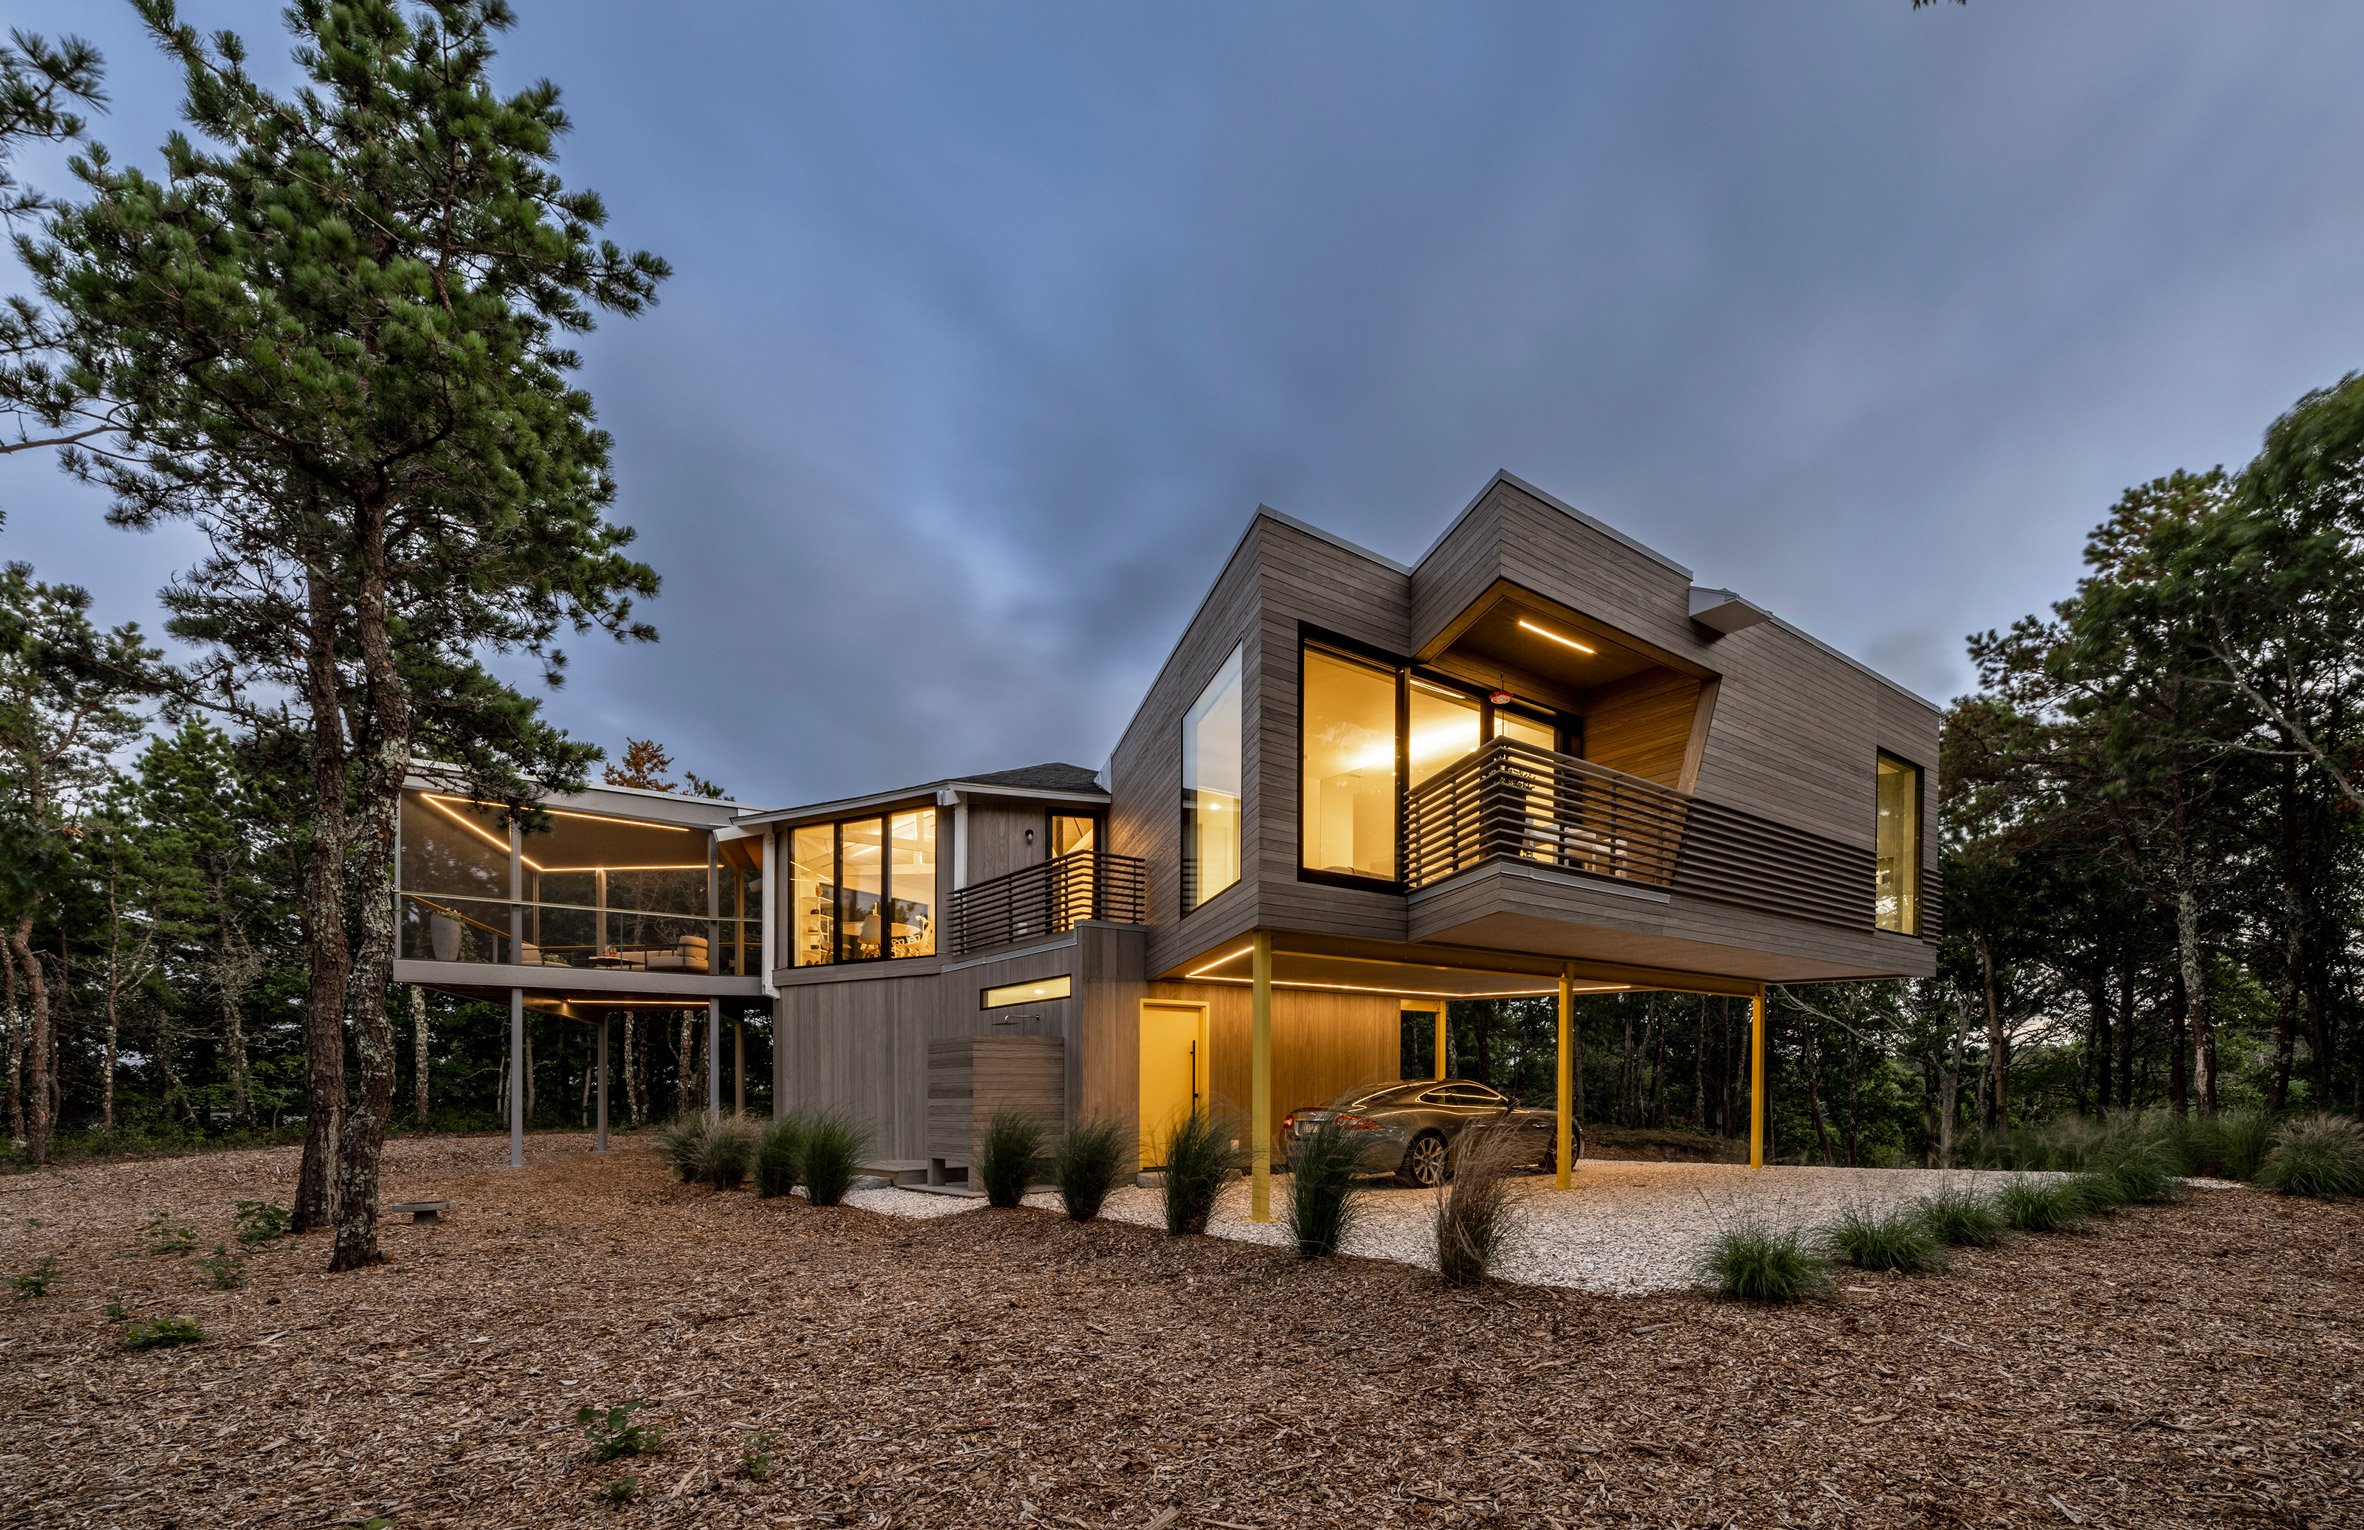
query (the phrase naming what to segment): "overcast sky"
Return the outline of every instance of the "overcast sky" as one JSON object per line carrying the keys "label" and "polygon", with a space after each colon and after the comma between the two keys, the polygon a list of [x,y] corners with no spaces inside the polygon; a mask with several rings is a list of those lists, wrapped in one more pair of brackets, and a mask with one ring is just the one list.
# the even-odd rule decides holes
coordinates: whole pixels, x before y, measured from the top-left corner
{"label": "overcast sky", "polygon": [[[520,0],[502,78],[556,80],[576,124],[561,171],[606,196],[615,238],[662,253],[677,271],[655,311],[591,339],[585,379],[618,446],[619,512],[665,580],[654,648],[578,641],[557,721],[611,748],[647,734],[748,801],[791,803],[1053,758],[1097,765],[1257,503],[1265,502],[1402,561],[1418,555],[1496,467],[1510,469],[1938,700],[1969,685],[1962,636],[2046,606],[2076,579],[2083,536],[2127,483],[2249,456],[2265,424],[2300,394],[2364,363],[2364,5],[1991,1],[1912,14],[1905,0],[1770,5],[1139,5],[637,4]],[[26,457],[0,461],[0,555],[92,588],[101,616],[154,623],[153,590],[189,553],[184,540],[107,530],[97,501]],[[114,104],[95,131],[119,156],[152,165],[178,96],[123,8],[95,0],[17,0],[11,23],[90,36],[108,55]],[[259,59],[284,63],[272,5],[185,0],[193,20],[244,27]]]}

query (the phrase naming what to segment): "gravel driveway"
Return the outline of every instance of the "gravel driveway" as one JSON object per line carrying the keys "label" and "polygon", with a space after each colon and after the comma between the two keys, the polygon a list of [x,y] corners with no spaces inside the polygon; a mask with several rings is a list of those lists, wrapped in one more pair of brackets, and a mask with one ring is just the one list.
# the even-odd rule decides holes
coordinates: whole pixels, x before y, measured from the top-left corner
{"label": "gravel driveway", "polygon": [[[2006,1172],[1784,1167],[1755,1171],[1733,1165],[1588,1160],[1578,1163],[1573,1189],[1563,1194],[1542,1176],[1523,1182],[1518,1222],[1495,1273],[1505,1280],[1613,1294],[1638,1294],[1692,1288],[1700,1255],[1720,1227],[1754,1217],[1780,1226],[1811,1226],[1827,1222],[1852,1203],[1892,1206],[1910,1203],[1950,1183],[1989,1190],[2016,1176]],[[1345,1253],[1433,1268],[1432,1194],[1422,1190],[1374,1188]],[[1280,1221],[1258,1225],[1248,1220],[1248,1188],[1243,1181],[1227,1189],[1208,1231],[1215,1236],[1285,1247],[1289,1237]],[[886,1215],[925,1217],[978,1208],[983,1202],[900,1190],[873,1190],[848,1200]],[[1102,1216],[1131,1224],[1163,1225],[1158,1192],[1128,1186],[1111,1195]],[[1061,1205],[1056,1195],[1036,1193],[1027,1204],[1054,1211]],[[1275,1176],[1274,1211],[1282,1214],[1287,1179]]]}

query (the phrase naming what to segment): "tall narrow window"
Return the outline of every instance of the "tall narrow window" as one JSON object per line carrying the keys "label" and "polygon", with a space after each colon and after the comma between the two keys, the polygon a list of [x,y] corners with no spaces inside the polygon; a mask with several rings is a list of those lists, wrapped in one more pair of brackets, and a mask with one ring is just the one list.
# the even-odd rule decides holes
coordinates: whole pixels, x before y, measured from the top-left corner
{"label": "tall narrow window", "polygon": [[1389,880],[1395,877],[1396,747],[1396,672],[1307,646],[1303,653],[1301,865],[1308,870]]}
{"label": "tall narrow window", "polygon": [[899,957],[933,955],[936,949],[935,907],[937,895],[936,812],[931,808],[894,814],[889,823],[891,912],[887,928],[888,954]]}
{"label": "tall narrow window", "polygon": [[857,819],[839,823],[839,868],[837,910],[842,960],[853,961],[876,959],[885,952],[887,912],[884,902],[886,864],[883,819]]}
{"label": "tall narrow window", "polygon": [[828,964],[836,959],[837,935],[835,869],[835,827],[831,823],[795,828],[790,835],[790,892],[792,964],[799,967]]}
{"label": "tall narrow window", "polygon": [[1238,881],[1241,869],[1242,741],[1242,650],[1235,649],[1184,717],[1182,728],[1182,793],[1183,835],[1180,906],[1185,913]]}
{"label": "tall narrow window", "polygon": [[1877,821],[1875,839],[1875,922],[1879,929],[1911,934],[1918,934],[1918,900],[1921,871],[1921,819],[1920,770],[1883,754],[1877,758]]}

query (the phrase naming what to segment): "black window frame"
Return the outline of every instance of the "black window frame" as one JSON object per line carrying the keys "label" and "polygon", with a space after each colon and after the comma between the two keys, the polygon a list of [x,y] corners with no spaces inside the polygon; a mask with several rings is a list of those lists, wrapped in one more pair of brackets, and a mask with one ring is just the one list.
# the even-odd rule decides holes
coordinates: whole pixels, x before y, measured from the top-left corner
{"label": "black window frame", "polygon": [[[1924,766],[1891,750],[1875,747],[1874,804],[1874,852],[1875,874],[1873,893],[1874,933],[1910,939],[1922,939],[1921,885],[1926,871],[1927,849],[1925,841],[1927,771]],[[1913,773],[1913,797],[1911,815],[1913,855],[1910,894],[1913,916],[1910,929],[1890,929],[1878,923],[1877,887],[1878,827],[1878,765],[1882,760]]]}
{"label": "black window frame", "polygon": [[[1245,832],[1245,807],[1249,786],[1246,768],[1246,740],[1251,721],[1248,713],[1246,687],[1248,642],[1244,637],[1225,652],[1183,708],[1177,720],[1176,755],[1178,766],[1178,792],[1173,806],[1178,815],[1177,864],[1177,917],[1186,917],[1248,881],[1248,845]],[[1240,751],[1240,790],[1238,802],[1238,869],[1233,881],[1210,893],[1193,887],[1191,874],[1202,857],[1196,854],[1197,837],[1190,804],[1188,718],[1235,658],[1239,663]]]}
{"label": "black window frame", "polygon": [[[800,970],[911,960],[926,960],[943,955],[944,917],[940,852],[927,900],[937,949],[928,953],[897,956],[891,952],[892,939],[882,933],[890,923],[894,896],[892,818],[905,813],[924,811],[938,813],[939,845],[942,826],[940,807],[931,800],[912,802],[830,820],[781,826],[780,837],[791,842],[796,831],[826,826],[831,834],[830,898],[835,926],[831,954],[827,960],[808,964]],[[852,922],[845,917],[845,889],[843,881],[845,826],[854,822],[879,824],[881,857],[879,902],[882,929],[881,954],[869,957],[850,955],[853,947]],[[792,915],[787,935],[792,950],[796,934]]]}

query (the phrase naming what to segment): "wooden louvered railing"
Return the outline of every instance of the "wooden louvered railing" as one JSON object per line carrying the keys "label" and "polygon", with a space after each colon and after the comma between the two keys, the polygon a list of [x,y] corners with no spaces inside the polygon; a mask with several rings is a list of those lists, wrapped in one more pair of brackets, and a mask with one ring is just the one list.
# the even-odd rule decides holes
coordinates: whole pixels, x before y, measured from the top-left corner
{"label": "wooden louvered railing", "polygon": [[1086,920],[1139,924],[1146,921],[1146,863],[1139,858],[1092,851],[1076,851],[955,891],[950,905],[954,953],[965,954],[1061,933]]}

